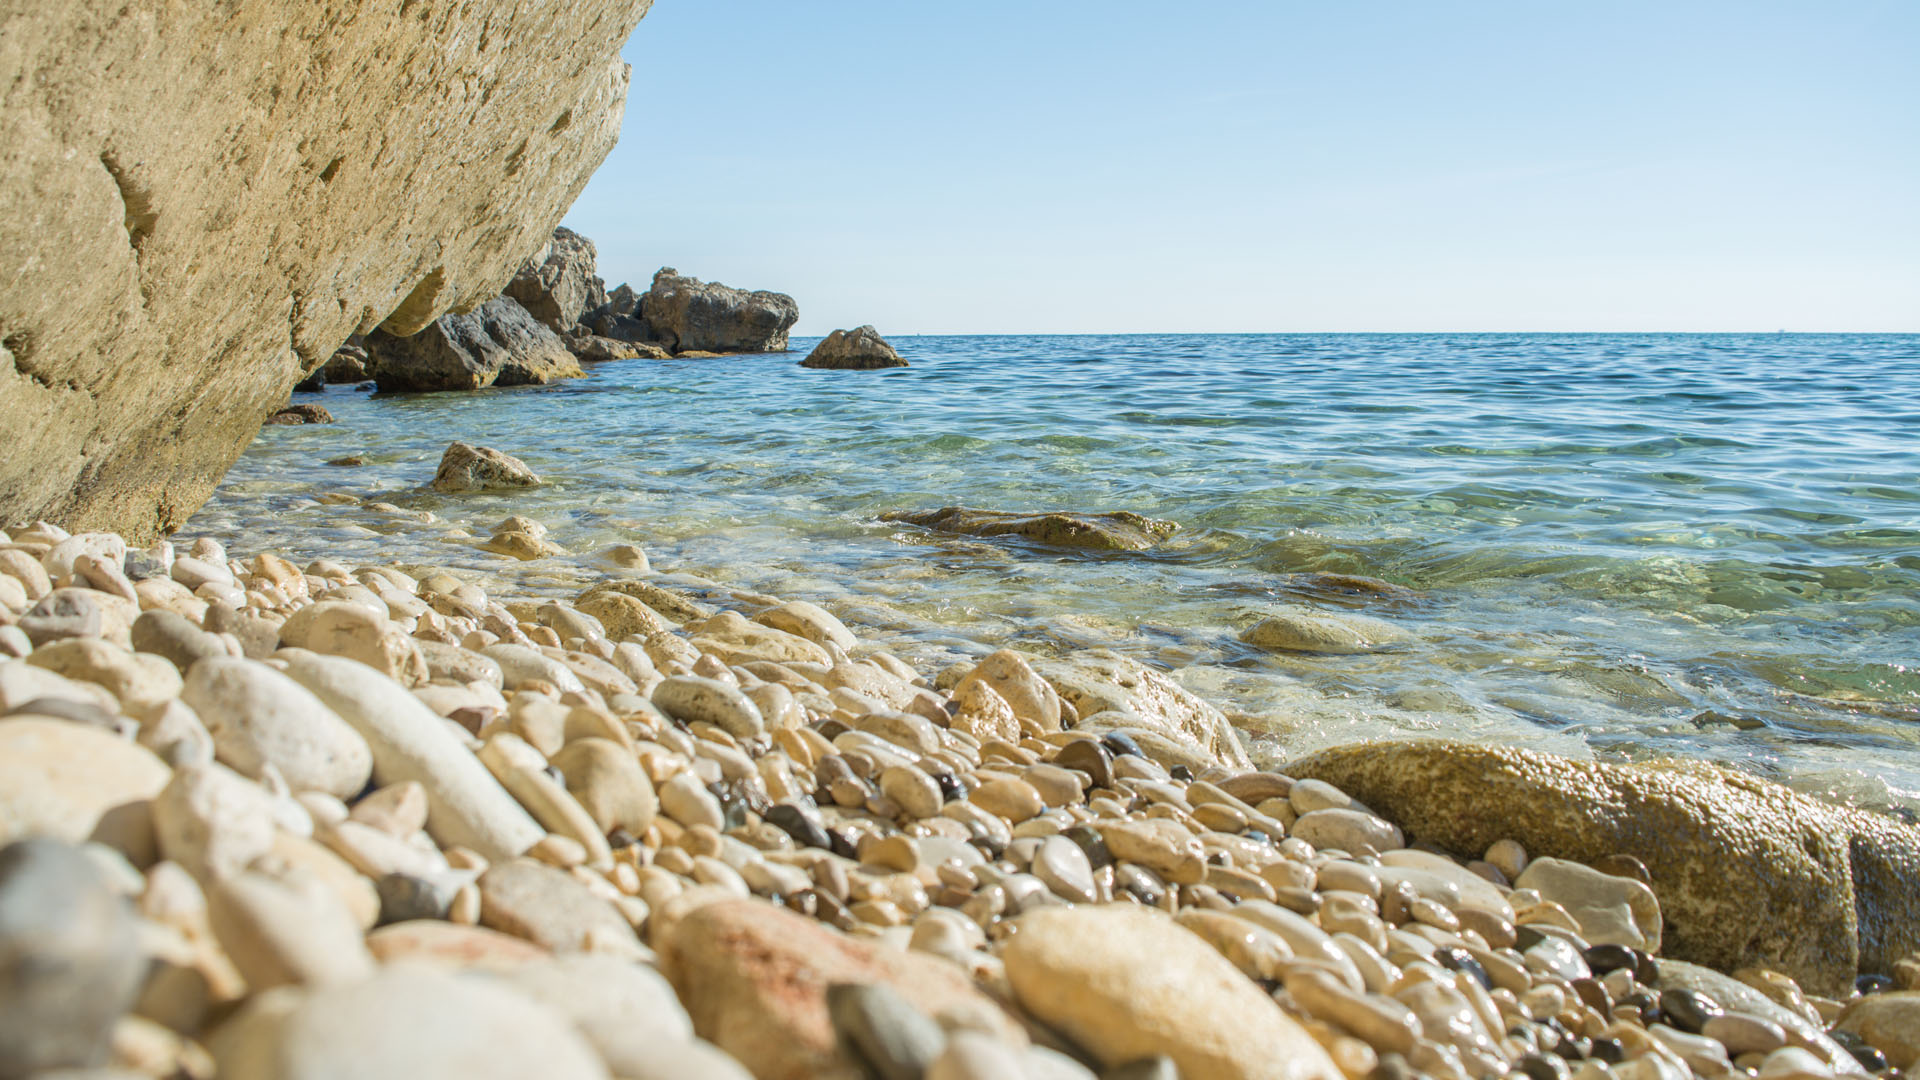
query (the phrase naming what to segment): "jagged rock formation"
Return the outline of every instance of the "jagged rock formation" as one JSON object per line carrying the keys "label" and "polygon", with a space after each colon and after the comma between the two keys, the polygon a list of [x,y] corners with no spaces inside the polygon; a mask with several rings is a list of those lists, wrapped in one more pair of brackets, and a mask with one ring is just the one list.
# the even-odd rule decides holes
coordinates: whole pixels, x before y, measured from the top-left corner
{"label": "jagged rock formation", "polygon": [[573,334],[585,314],[606,304],[607,297],[603,282],[596,272],[597,253],[591,241],[567,228],[557,227],[546,247],[525,262],[509,282],[505,292],[548,328],[562,335]]}
{"label": "jagged rock formation", "polygon": [[1028,514],[961,507],[946,507],[927,511],[890,511],[879,515],[882,521],[898,521],[938,531],[987,537],[1009,535],[1019,536],[1042,545],[1103,551],[1143,551],[1177,532],[1178,523],[1149,518],[1127,511],[1104,513],[1051,512]]}
{"label": "jagged rock formation", "polygon": [[445,314],[417,334],[401,337],[378,330],[367,336],[369,374],[384,392],[472,390],[493,386],[537,385],[584,374],[565,341],[509,296],[498,296],[468,314]]}
{"label": "jagged rock formation", "polygon": [[616,140],[629,76],[617,52],[651,0],[586,0],[564,5],[253,1],[160,7],[148,2],[0,0],[0,380],[0,520],[54,519],[75,529],[116,528],[142,539],[175,528],[200,504],[290,387],[355,332],[415,333],[446,311],[469,309],[496,296],[521,261],[538,247]]}
{"label": "jagged rock formation", "polygon": [[909,366],[907,361],[870,325],[863,325],[852,331],[836,329],[820,342],[799,365],[811,369],[868,370]]}
{"label": "jagged rock formation", "polygon": [[787,350],[788,332],[798,317],[797,303],[788,295],[765,291],[750,292],[681,275],[671,267],[657,271],[649,291],[639,301],[640,316],[662,345],[676,354],[690,352],[735,353],[779,352]]}

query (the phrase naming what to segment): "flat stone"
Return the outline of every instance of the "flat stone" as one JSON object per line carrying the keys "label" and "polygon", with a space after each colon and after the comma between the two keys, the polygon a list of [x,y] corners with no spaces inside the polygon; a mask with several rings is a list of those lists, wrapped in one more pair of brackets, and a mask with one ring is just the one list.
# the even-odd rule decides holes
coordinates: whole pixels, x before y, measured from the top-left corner
{"label": "flat stone", "polygon": [[760,611],[753,616],[753,621],[799,636],[822,646],[832,645],[850,653],[858,644],[857,638],[839,619],[817,605],[804,601],[791,601]]}
{"label": "flat stone", "polygon": [[173,772],[149,750],[99,729],[63,721],[22,717],[0,720],[0,844],[32,836],[46,836],[76,844],[94,839],[124,853],[136,867],[150,866],[158,856],[150,802],[166,787]]}
{"label": "flat stone", "polygon": [[361,734],[372,752],[374,781],[382,786],[416,780],[426,791],[429,801],[428,831],[444,846],[465,846],[490,859],[508,859],[525,851],[545,835],[545,831],[517,804],[466,746],[457,740],[444,721],[399,684],[352,660],[288,651],[288,673]]}
{"label": "flat stone", "polygon": [[1241,632],[1240,639],[1259,648],[1293,652],[1336,654],[1355,654],[1373,652],[1403,643],[1409,638],[1405,631],[1381,620],[1349,613],[1337,613],[1298,608],[1271,612],[1259,622]]}
{"label": "flat stone", "polygon": [[938,814],[944,801],[939,785],[920,768],[912,765],[894,765],[883,770],[879,779],[881,793],[895,801],[907,816],[914,819],[930,818]]}
{"label": "flat stone", "polygon": [[496,864],[480,876],[479,885],[482,900],[481,925],[526,939],[554,952],[603,952],[618,956],[637,957],[643,953],[632,927],[614,905],[594,894],[567,873],[531,859],[519,858]]}
{"label": "flat stone", "polygon": [[240,871],[274,848],[276,806],[273,797],[256,783],[219,764],[209,763],[179,768],[153,800],[151,815],[161,855],[201,878]]}
{"label": "flat stone", "polygon": [[583,690],[584,686],[577,675],[564,664],[526,646],[507,644],[494,644],[483,650],[483,655],[495,661],[502,670],[505,689],[511,691],[530,681],[546,682],[562,692]]}
{"label": "flat stone", "polygon": [[1289,774],[1329,780],[1418,836],[1471,859],[1500,839],[1513,839],[1531,853],[1590,864],[1619,853],[1642,860],[1662,909],[1664,953],[1722,971],[1752,966],[1780,970],[1814,992],[1846,997],[1858,970],[1885,970],[1920,946],[1920,851],[1920,829],[1884,816],[1825,804],[1754,777],[1705,765],[1621,765],[1578,761],[1537,752],[1440,740],[1363,743],[1336,748],[1287,764]]}
{"label": "flat stone", "polygon": [[1092,903],[1097,899],[1092,866],[1086,853],[1070,839],[1057,835],[1044,839],[1033,859],[1032,872],[1061,898],[1076,903]]}
{"label": "flat stone", "polygon": [[1109,1069],[1163,1053],[1174,1060],[1183,1076],[1241,1080],[1338,1080],[1341,1074],[1319,1044],[1271,999],[1203,940],[1158,914],[1128,905],[1044,908],[1019,916],[1016,934],[1003,946],[1002,957],[1014,996],[1026,1011],[1067,1036]]}
{"label": "flat stone", "polygon": [[265,663],[228,657],[207,657],[194,665],[179,696],[196,712],[211,735],[219,760],[245,775],[258,778],[268,766],[275,768],[293,791],[316,790],[344,799],[360,794],[372,772],[372,755],[364,738],[302,685]]}
{"label": "flat stone", "polygon": [[695,1031],[739,1060],[758,1080],[794,1080],[858,1074],[836,1038],[827,1003],[827,989],[836,983],[885,984],[925,1015],[984,1032],[1020,1047],[1026,1035],[953,964],[923,954],[900,951],[844,935],[825,925],[758,900],[724,899],[702,905],[674,923],[659,944],[664,969],[693,1021]]}
{"label": "flat stone", "polygon": [[620,827],[635,836],[644,835],[658,812],[659,804],[654,788],[632,751],[609,739],[586,737],[572,740],[550,759],[550,764],[562,774],[566,788],[592,818],[603,834]]}
{"label": "flat stone", "polygon": [[1538,891],[1544,900],[1560,903],[1580,924],[1583,938],[1591,945],[1618,944],[1651,953],[1660,952],[1662,922],[1659,902],[1650,888],[1634,879],[1609,875],[1578,863],[1549,857],[1534,858],[1513,886]]}
{"label": "flat stone", "polygon": [[181,694],[181,680],[177,669],[159,657],[134,653],[123,647],[97,638],[77,638],[44,644],[27,658],[28,663],[73,679],[101,686],[116,698],[122,711],[135,716],[143,715]]}
{"label": "flat stone", "polygon": [[59,588],[38,601],[16,624],[36,646],[55,641],[79,637],[99,637],[108,633],[107,618],[103,604],[94,598],[105,595],[87,589]]}
{"label": "flat stone", "polygon": [[764,734],[765,723],[758,709],[737,687],[699,676],[687,675],[665,678],[652,692],[651,701],[669,716],[688,723],[709,722],[742,740]]}
{"label": "flat stone", "polygon": [[[49,837],[12,842],[0,849],[0,983],[0,1076],[21,1077],[47,1070],[104,1064],[114,1024],[133,1007],[148,969],[131,907],[91,859],[71,845]],[[9,756],[0,749],[0,763]]]}
{"label": "flat stone", "polygon": [[1177,532],[1179,525],[1125,511],[1091,514],[1068,512],[1023,514],[959,507],[947,507],[929,511],[891,511],[881,515],[881,520],[905,522],[937,531],[979,536],[1015,535],[1043,545],[1098,551],[1139,551],[1151,547]]}
{"label": "flat stone", "polygon": [[420,967],[392,967],[352,985],[326,988],[294,997],[260,997],[222,1029],[211,1047],[220,1075],[265,1080],[320,1080],[342,1076],[362,1080],[411,1080],[457,1076],[469,1080],[607,1080],[608,1072],[588,1043],[562,1016],[502,983]]}
{"label": "flat stone", "polygon": [[1310,843],[1317,849],[1336,849],[1357,853],[1364,845],[1378,852],[1404,847],[1404,836],[1398,827],[1372,814],[1351,809],[1329,808],[1301,815],[1290,828],[1290,835]]}

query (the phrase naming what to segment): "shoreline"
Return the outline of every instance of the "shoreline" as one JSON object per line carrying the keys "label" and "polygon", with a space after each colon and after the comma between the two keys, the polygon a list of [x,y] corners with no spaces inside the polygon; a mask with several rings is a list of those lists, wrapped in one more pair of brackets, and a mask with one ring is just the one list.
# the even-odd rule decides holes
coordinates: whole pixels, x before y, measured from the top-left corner
{"label": "shoreline", "polygon": [[[41,829],[74,841],[101,835],[84,806],[138,795],[148,821],[116,835],[122,871],[99,888],[126,892],[170,946],[167,971],[206,990],[197,1010],[162,992],[136,1018],[93,1017],[124,1057],[136,1046],[197,1074],[330,1017],[345,995],[414,994],[403,958],[448,971],[480,967],[586,988],[659,968],[643,994],[657,1012],[663,987],[703,1042],[676,1041],[686,1075],[737,1076],[708,1042],[763,1076],[838,1075],[898,1052],[962,1078],[975,1061],[1013,1061],[1026,1077],[1078,1076],[1164,1053],[1190,1076],[1612,1078],[1835,1074],[1858,1062],[1819,1032],[1847,1010],[1855,967],[1881,977],[1870,989],[1920,988],[1920,920],[1856,867],[1850,894],[1736,893],[1746,859],[1779,869],[1769,836],[1742,832],[1720,776],[1649,780],[1652,769],[1609,765],[1556,792],[1556,758],[1523,753],[1497,763],[1502,784],[1533,782],[1532,813],[1432,799],[1445,770],[1366,775],[1414,743],[1319,755],[1298,775],[1254,770],[1222,713],[1158,673],[1112,656],[1043,661],[998,651],[965,671],[919,672],[808,602],[717,608],[658,584],[639,548],[604,552],[615,568],[567,605],[482,589],[459,577],[228,552],[210,540],[131,553],[111,540],[36,527],[2,545],[41,564],[49,592],[20,622],[43,641],[2,671],[35,706],[0,721],[31,773],[39,755],[81,753],[115,765],[44,798],[81,817]],[[1884,850],[1899,890],[1920,867],[1919,833],[1762,789],[1768,812]],[[649,1066],[570,1004],[533,996],[618,1076]],[[1699,841],[1631,849],[1639,824],[1611,819],[1604,783],[1635,792],[1647,821],[1691,822]],[[1739,948],[1721,925],[1728,903],[1777,912],[1790,900],[1807,907]],[[1187,1009],[1151,996],[1143,956],[1181,954]],[[1562,816],[1600,833],[1518,844],[1555,796],[1576,799]],[[1452,815],[1499,834],[1483,847],[1438,854]],[[1885,1042],[1872,1017],[1901,996],[1874,993],[1854,1004],[1846,1022]],[[250,999],[273,984],[299,985],[290,1021]],[[510,517],[495,542],[542,543],[543,525]],[[1656,955],[1666,948],[1720,961],[1722,976]],[[1366,801],[1309,774],[1342,769]],[[1428,750],[1476,769],[1475,747]],[[1748,971],[1757,962],[1797,969],[1801,981]],[[1835,864],[1813,859],[1783,875],[1831,873]],[[576,952],[621,960],[599,973]],[[1840,975],[1834,945],[1858,951]],[[17,556],[0,571],[34,578]],[[1848,923],[1857,906],[1886,917]]]}

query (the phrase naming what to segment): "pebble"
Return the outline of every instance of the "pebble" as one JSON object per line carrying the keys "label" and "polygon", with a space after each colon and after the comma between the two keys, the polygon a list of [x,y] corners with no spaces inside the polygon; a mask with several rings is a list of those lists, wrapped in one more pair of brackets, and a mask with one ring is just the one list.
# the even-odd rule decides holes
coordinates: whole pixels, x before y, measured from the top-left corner
{"label": "pebble", "polygon": [[525,857],[493,865],[480,876],[481,925],[524,939],[555,952],[600,952],[637,959],[642,949],[629,922],[611,903],[589,891],[570,874]]}
{"label": "pebble", "polygon": [[943,797],[938,784],[922,770],[912,765],[895,765],[882,771],[879,785],[882,793],[899,805],[906,816],[915,819],[930,818],[938,814],[943,803]]}
{"label": "pebble", "polygon": [[1023,1066],[1023,1056],[1015,1049],[997,1040],[962,1030],[952,1035],[939,1055],[929,1063],[924,1073],[924,1080],[1021,1080],[1028,1075]]}
{"label": "pebble", "polygon": [[1660,950],[1662,922],[1659,903],[1651,889],[1633,878],[1605,874],[1581,864],[1554,858],[1539,858],[1531,861],[1515,881],[1515,888],[1536,890],[1544,900],[1561,904],[1578,922],[1584,939],[1594,945],[1618,944],[1654,954]]}
{"label": "pebble", "polygon": [[838,983],[828,986],[825,999],[835,1035],[882,1080],[919,1080],[945,1047],[945,1037],[938,1025],[885,984]]}
{"label": "pebble", "polygon": [[764,734],[765,724],[757,706],[736,687],[711,679],[690,675],[667,677],[651,693],[651,702],[669,716],[689,723],[700,722],[711,723],[739,739],[750,739]]}
{"label": "pebble", "polygon": [[1056,835],[1042,841],[1033,859],[1033,872],[1056,895],[1072,903],[1094,903],[1098,897],[1092,867],[1085,852],[1070,839]]}
{"label": "pebble", "polygon": [[162,658],[134,653],[123,647],[97,638],[77,638],[52,643],[37,649],[26,659],[28,663],[73,679],[102,687],[117,699],[120,711],[136,716],[143,715],[181,695],[181,679],[177,670]]}
{"label": "pebble", "polygon": [[132,909],[93,861],[72,845],[47,837],[13,842],[0,849],[0,957],[6,958],[0,981],[0,1075],[14,1077],[63,1068],[81,1068],[105,1063],[114,1026],[133,1006],[148,970]]}
{"label": "pebble", "polygon": [[319,791],[345,799],[361,792],[372,773],[372,754],[364,737],[299,683],[262,662],[226,657],[208,657],[193,665],[178,696],[193,708],[212,737],[217,758],[246,776],[257,777],[270,765],[296,791]]}
{"label": "pebble", "polygon": [[1017,778],[1008,777],[989,781],[973,791],[969,799],[983,809],[1016,825],[1040,814],[1047,806],[1031,784]]}
{"label": "pebble", "polygon": [[690,1044],[694,1038],[692,1024],[668,981],[654,968],[614,957],[598,955],[569,955],[543,959],[511,968],[503,977],[514,989],[573,1023],[615,1075],[625,1078],[647,1075],[659,1065],[649,1063],[661,1050]]}
{"label": "pebble", "polygon": [[208,657],[225,657],[229,655],[225,644],[217,635],[206,632],[185,616],[169,610],[145,610],[133,623],[130,633],[133,648],[141,652],[159,655],[174,665],[184,675],[196,661]]}
{"label": "pebble", "polygon": [[631,751],[610,739],[587,737],[573,740],[550,758],[550,764],[560,772],[566,787],[603,834],[621,828],[638,837],[651,827],[660,805],[654,788]]}
{"label": "pebble", "polygon": [[151,802],[169,783],[173,771],[152,752],[100,729],[59,720],[27,717],[0,718],[0,844],[31,835],[54,837],[75,844],[94,839],[123,852],[135,866],[150,866],[157,856]]}
{"label": "pebble", "polygon": [[316,878],[291,870],[279,877],[249,870],[211,875],[206,888],[209,922],[225,953],[253,991],[261,991],[284,985],[332,985],[356,983],[373,973],[374,963],[364,944],[362,927],[335,894]]}
{"label": "pebble", "polygon": [[1358,852],[1368,849],[1378,852],[1404,847],[1404,836],[1399,828],[1369,813],[1345,808],[1326,808],[1303,814],[1294,822],[1290,834],[1316,847]]}

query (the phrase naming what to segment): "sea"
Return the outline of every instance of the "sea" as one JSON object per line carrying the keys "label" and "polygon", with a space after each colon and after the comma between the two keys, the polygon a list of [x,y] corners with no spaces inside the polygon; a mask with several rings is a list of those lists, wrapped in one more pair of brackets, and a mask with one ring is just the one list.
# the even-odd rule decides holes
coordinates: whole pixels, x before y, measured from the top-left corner
{"label": "sea", "polygon": [[[506,594],[569,596],[603,573],[592,553],[618,542],[643,546],[659,579],[744,610],[770,596],[816,601],[925,672],[1009,646],[1047,655],[1108,648],[1164,669],[1229,713],[1261,761],[1360,739],[1439,735],[1613,759],[1686,758],[1730,765],[1819,795],[1911,815],[1920,809],[1920,335],[1370,335],[928,336],[893,339],[912,367],[878,372],[814,372],[796,366],[814,340],[795,339],[793,353],[717,359],[611,362],[553,386],[391,396],[340,386],[294,398],[326,405],[336,424],[265,427],[184,533],[222,538],[238,553],[273,550],[483,575]],[[1013,539],[941,535],[882,519],[884,512],[958,505],[1008,511],[1131,511],[1179,523],[1175,537],[1145,552],[1073,552]],[[1405,635],[1390,647],[1351,656],[1268,652],[1240,642],[1238,632],[1272,612],[1306,609],[1385,619]],[[443,449],[457,438],[522,457],[547,483],[514,495],[444,496],[427,488]],[[575,557],[517,563],[474,548],[511,513],[540,519]],[[1346,574],[1398,587],[1351,589]]]}

